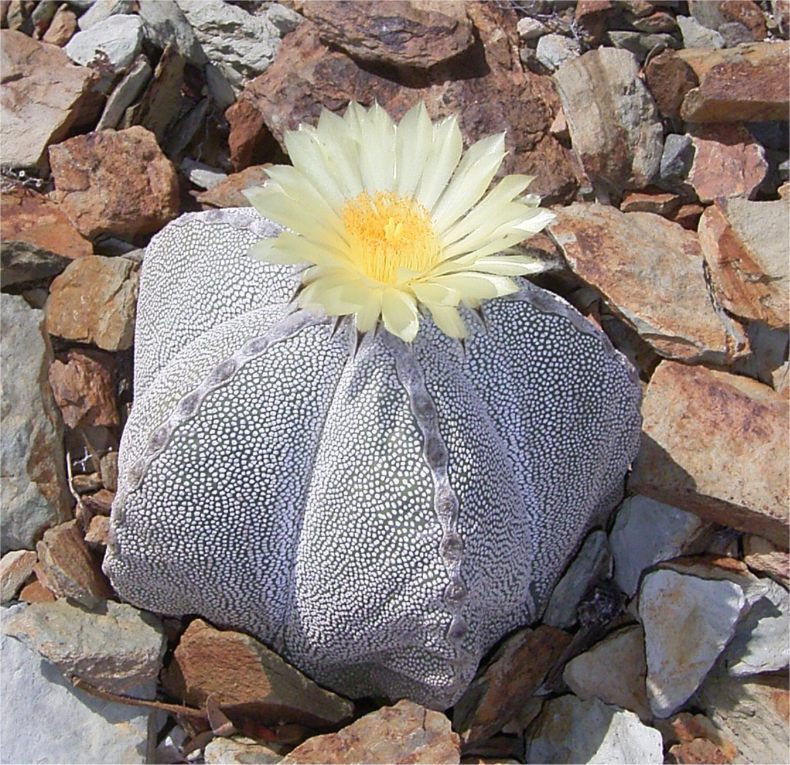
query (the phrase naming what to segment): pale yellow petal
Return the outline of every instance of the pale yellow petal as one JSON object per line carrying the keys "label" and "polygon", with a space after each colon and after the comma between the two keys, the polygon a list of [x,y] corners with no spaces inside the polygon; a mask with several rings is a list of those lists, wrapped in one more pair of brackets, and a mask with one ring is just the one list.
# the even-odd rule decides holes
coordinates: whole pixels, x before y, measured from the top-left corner
{"label": "pale yellow petal", "polygon": [[518,286],[509,278],[502,276],[483,274],[468,272],[451,274],[433,279],[435,283],[442,284],[458,291],[461,296],[462,303],[476,304],[483,300],[510,294],[518,290]]}
{"label": "pale yellow petal", "polygon": [[460,339],[468,336],[468,330],[456,307],[437,304],[426,304],[429,310],[435,323],[440,330],[450,337]]}
{"label": "pale yellow petal", "polygon": [[381,314],[383,295],[382,289],[368,289],[366,294],[367,298],[363,306],[357,311],[355,319],[356,328],[360,332],[368,332],[374,329],[378,321]]}
{"label": "pale yellow petal", "polygon": [[473,262],[468,268],[481,272],[509,276],[533,274],[542,272],[546,270],[546,265],[538,259],[523,255],[495,255],[483,257]]}
{"label": "pale yellow petal", "polygon": [[430,170],[427,165],[427,158],[432,148],[433,136],[433,126],[422,101],[405,115],[396,128],[396,190],[399,195],[408,196],[414,193],[424,171]]}
{"label": "pale yellow petal", "polygon": [[275,262],[307,262],[327,268],[333,268],[349,265],[347,254],[332,247],[327,243],[320,245],[301,237],[288,232],[283,232],[274,240],[274,246],[284,259],[279,260]]}
{"label": "pale yellow petal", "polygon": [[364,191],[359,165],[359,144],[349,135],[345,120],[327,109],[323,109],[318,123],[317,132],[325,153],[328,168],[346,196],[352,198]]}
{"label": "pale yellow petal", "polygon": [[363,183],[366,191],[372,192],[381,191],[391,191],[395,184],[395,125],[385,110],[376,103],[367,113],[367,120],[364,137],[360,144],[360,168]]}
{"label": "pale yellow petal", "polygon": [[431,150],[426,161],[426,169],[421,178],[416,195],[417,200],[430,211],[445,188],[459,161],[463,150],[463,139],[455,117],[450,117],[434,127],[434,136]]}
{"label": "pale yellow petal", "polygon": [[414,298],[410,295],[394,288],[384,289],[382,301],[382,317],[386,330],[407,342],[411,342],[416,335],[419,327],[419,316]]}
{"label": "pale yellow petal", "polygon": [[534,208],[534,213],[525,218],[522,222],[516,225],[516,227],[531,234],[538,233],[555,219],[556,215],[550,211],[544,208]]}
{"label": "pale yellow petal", "polygon": [[418,282],[411,285],[412,290],[419,301],[427,305],[431,304],[447,306],[455,306],[459,303],[461,296],[459,291],[446,285],[432,282]]}
{"label": "pale yellow petal", "polygon": [[314,130],[302,129],[295,131],[289,131],[285,133],[284,142],[290,159],[294,166],[301,171],[303,175],[310,178],[314,186],[325,198],[327,202],[334,210],[339,211],[342,207],[346,198],[342,189],[338,184],[328,166],[324,150]]}

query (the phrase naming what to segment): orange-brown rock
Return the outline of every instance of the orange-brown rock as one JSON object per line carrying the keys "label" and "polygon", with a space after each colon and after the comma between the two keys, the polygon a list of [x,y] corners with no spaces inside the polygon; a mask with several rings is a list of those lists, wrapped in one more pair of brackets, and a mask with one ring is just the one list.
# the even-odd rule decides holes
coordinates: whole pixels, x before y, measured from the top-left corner
{"label": "orange-brown rock", "polygon": [[705,209],[703,205],[696,203],[689,203],[681,205],[676,211],[666,217],[670,220],[679,224],[684,228],[691,231],[697,231],[698,223],[701,216]]}
{"label": "orange-brown rock", "polygon": [[56,599],[55,595],[44,585],[37,578],[36,580],[24,586],[19,594],[19,600],[28,603],[35,603],[54,602]]}
{"label": "orange-brown rock", "polygon": [[108,516],[97,515],[91,519],[89,528],[85,536],[86,543],[104,548],[108,544],[110,531],[110,520]]}
{"label": "orange-brown rock", "polygon": [[42,39],[47,43],[62,47],[67,43],[76,32],[78,27],[76,14],[66,6],[62,5],[56,12]]}
{"label": "orange-brown rock", "polygon": [[696,234],[651,213],[623,213],[611,206],[577,203],[568,207],[556,209],[557,218],[548,228],[575,274],[602,293],[610,307],[633,328],[659,355],[691,362],[706,361],[724,363],[745,351],[745,341],[724,324],[711,303],[704,275],[702,253]]}
{"label": "orange-brown rock", "polygon": [[440,2],[421,0],[393,0],[371,3],[369,9],[358,2],[338,0],[331,3],[301,2],[297,4],[298,10],[318,26],[322,42],[336,46],[356,59],[374,63],[425,69],[462,53],[474,43],[473,27],[465,11],[465,3],[454,0]]}
{"label": "orange-brown rock", "polygon": [[105,130],[75,137],[53,147],[50,151],[50,161],[56,189],[52,194],[53,198],[84,236],[91,238],[104,234],[130,239],[157,231],[179,214],[179,190],[176,170],[160,149],[152,133],[136,125],[123,131]]}
{"label": "orange-brown rock", "polygon": [[0,196],[0,238],[4,246],[8,246],[13,242],[24,242],[46,251],[72,259],[92,254],[92,244],[80,234],[60,208],[45,196],[27,188],[17,185],[3,192]]}
{"label": "orange-brown rock", "polygon": [[643,440],[629,483],[629,491],[641,493],[727,526],[762,536],[781,545],[786,545],[790,523],[786,476],[788,442],[787,425],[790,403],[768,386],[751,379],[697,366],[688,366],[666,361],[655,370],[643,403]]}
{"label": "orange-brown rock", "polygon": [[710,740],[703,738],[695,738],[690,741],[675,745],[670,748],[668,761],[680,765],[724,765],[736,761]]}
{"label": "orange-brown rock", "polygon": [[758,4],[752,0],[720,0],[719,7],[722,16],[730,21],[739,23],[748,29],[754,41],[763,41],[767,35],[767,27],[764,13]]}
{"label": "orange-brown rock", "polygon": [[678,118],[683,101],[687,93],[699,84],[699,79],[694,70],[684,59],[671,50],[667,50],[650,59],[644,71],[647,86],[651,93],[662,116],[667,117]]}
{"label": "orange-brown rock", "polygon": [[196,200],[207,208],[243,207],[250,206],[249,200],[240,192],[248,188],[263,185],[268,178],[266,171],[269,164],[252,166],[232,175],[209,189],[195,195]]}
{"label": "orange-brown rock", "polygon": [[710,271],[717,297],[725,309],[740,317],[761,321],[776,329],[786,329],[790,323],[790,279],[787,240],[787,222],[790,217],[790,200],[752,202],[740,199],[722,199],[707,208],[699,223],[699,238]]}
{"label": "orange-brown rock", "polygon": [[620,210],[625,213],[632,212],[649,212],[669,218],[681,205],[681,197],[676,194],[653,188],[649,188],[641,191],[632,191],[625,194],[620,205]]}
{"label": "orange-brown rock", "polygon": [[169,691],[193,705],[202,706],[210,696],[229,715],[241,714],[253,716],[264,723],[297,722],[315,727],[332,726],[351,718],[354,707],[351,702],[317,685],[257,640],[243,633],[218,629],[197,618],[182,635],[165,679]]}
{"label": "orange-brown rock", "polygon": [[786,587],[790,586],[790,553],[776,545],[761,537],[753,535],[746,535],[743,541],[744,561],[749,568],[773,579]]}
{"label": "orange-brown rock", "polygon": [[34,568],[38,576],[58,598],[70,598],[89,608],[94,607],[104,600],[112,596],[112,588],[101,570],[99,561],[95,558],[86,545],[77,520],[72,520],[46,531],[41,541],[37,543],[38,562]]}
{"label": "orange-brown rock", "polygon": [[46,311],[47,330],[51,334],[77,342],[94,344],[103,349],[113,351],[129,348],[133,341],[139,276],[136,264],[124,258],[110,258],[99,256],[90,256],[73,261],[52,283]]}
{"label": "orange-brown rock", "polygon": [[478,675],[464,695],[455,706],[453,716],[454,729],[460,733],[465,743],[477,742],[490,738],[519,713],[552,668],[555,662],[570,641],[570,634],[545,624],[533,629],[524,629],[507,639],[492,658],[485,670]]}
{"label": "orange-brown rock", "polygon": [[382,765],[416,763],[455,764],[460,762],[460,744],[458,735],[452,732],[449,720],[441,713],[427,709],[407,700],[403,700],[392,706],[384,707],[361,718],[338,732],[311,738],[296,748],[281,761],[283,765],[299,763],[352,764],[361,762]]}
{"label": "orange-brown rock", "polygon": [[587,45],[591,46],[601,43],[606,30],[607,20],[614,8],[613,0],[579,0],[575,9],[575,22],[582,38]]}
{"label": "orange-brown rock", "polygon": [[55,360],[49,370],[49,381],[66,425],[72,428],[98,426],[116,426],[120,424],[115,398],[115,361],[109,354],[93,351],[71,349],[63,356]]}

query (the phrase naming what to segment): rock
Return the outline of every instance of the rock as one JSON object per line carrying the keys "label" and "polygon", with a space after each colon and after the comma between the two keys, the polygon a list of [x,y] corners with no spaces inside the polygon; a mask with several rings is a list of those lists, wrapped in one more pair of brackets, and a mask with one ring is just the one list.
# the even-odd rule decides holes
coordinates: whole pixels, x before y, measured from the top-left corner
{"label": "rock", "polygon": [[103,21],[113,15],[118,14],[128,14],[132,13],[134,4],[132,0],[95,0],[90,6],[79,18],[79,27],[82,31],[88,29]]}
{"label": "rock", "polygon": [[[0,635],[0,647],[3,659],[0,669],[6,699],[13,699],[13,703],[4,704],[4,712],[0,721],[0,732],[3,742],[3,758],[5,762],[72,763],[106,762],[127,763],[144,763],[155,738],[154,713],[139,708],[105,701],[73,688],[57,669],[18,641],[5,635]],[[137,697],[153,698],[156,686],[152,683],[136,692]],[[18,613],[21,609],[13,608],[9,612]]]}
{"label": "rock", "polygon": [[0,558],[0,603],[4,605],[15,598],[25,582],[31,575],[37,559],[36,553],[30,550],[16,550],[7,553]]}
{"label": "rock", "polygon": [[245,81],[260,74],[272,63],[280,42],[279,32],[265,16],[249,14],[241,8],[218,0],[176,0],[176,4],[183,13],[208,59],[217,67],[237,92],[243,87]]}
{"label": "rock", "polygon": [[103,484],[107,490],[113,491],[117,491],[118,471],[118,452],[109,452],[102,457],[100,461],[100,471]]}
{"label": "rock", "polygon": [[623,188],[640,188],[649,184],[658,171],[662,152],[663,131],[653,99],[639,78],[639,67],[635,58],[627,51],[599,48],[562,64],[554,76],[570,130],[573,146],[587,174],[595,185],[612,192]]}
{"label": "rock", "polygon": [[790,363],[788,363],[788,354],[790,338],[785,330],[772,329],[761,321],[746,322],[746,329],[752,354],[747,357],[737,360],[731,369],[734,373],[746,375],[769,385],[778,392],[786,395],[790,384]]}
{"label": "rock", "polygon": [[727,329],[711,304],[703,270],[703,260],[697,235],[651,213],[622,213],[614,207],[594,204],[577,203],[568,207],[556,209],[557,218],[548,229],[562,250],[566,260],[577,275],[604,295],[610,307],[640,334],[661,356],[693,362],[707,361],[722,364],[742,352],[743,339]]}
{"label": "rock", "polygon": [[268,178],[266,171],[270,164],[252,166],[232,175],[205,191],[195,194],[195,199],[206,208],[241,207],[250,206],[250,202],[241,192],[248,188],[263,185]]}
{"label": "rock", "polygon": [[151,77],[152,70],[145,56],[139,56],[113,90],[109,96],[103,112],[96,126],[97,131],[113,128],[118,126],[127,108],[133,104]]}
{"label": "rock", "polygon": [[120,425],[115,396],[115,363],[112,356],[101,352],[70,349],[62,359],[56,359],[50,367],[48,377],[57,403],[61,410],[64,422],[70,428],[101,426],[111,427]]}
{"label": "rock", "polygon": [[199,43],[192,28],[183,13],[174,0],[138,0],[139,14],[144,23],[143,31],[146,38],[157,47],[164,50],[168,45],[172,44],[180,55],[192,64],[198,66],[205,64],[207,60],[206,55]]}
{"label": "rock", "polygon": [[612,0],[581,0],[576,4],[575,15],[576,28],[585,45],[591,47],[601,43],[605,34],[607,21],[614,7]]}
{"label": "rock", "polygon": [[234,736],[229,738],[223,737],[216,737],[207,744],[204,750],[204,758],[206,765],[249,765],[253,763],[269,764],[278,763],[282,760],[283,755],[278,753],[273,749],[252,739]]}
{"label": "rock", "polygon": [[128,15],[111,15],[73,36],[64,49],[69,58],[76,63],[95,69],[101,73],[104,78],[111,79],[116,74],[127,70],[140,52],[143,36],[143,23],[138,15]]}
{"label": "rock", "polygon": [[767,27],[764,12],[753,0],[723,0],[719,5],[722,14],[725,18],[746,28],[749,32],[748,39],[755,41],[763,41],[767,35]]}
{"label": "rock", "polygon": [[786,587],[790,586],[790,554],[767,540],[755,535],[746,535],[743,540],[744,561],[750,569],[768,576]]}
{"label": "rock", "polygon": [[669,762],[676,763],[686,763],[693,765],[698,763],[723,764],[734,762],[728,754],[709,739],[701,738],[696,738],[690,741],[675,745],[669,748]]}
{"label": "rock", "polygon": [[647,86],[655,101],[660,114],[665,117],[679,119],[681,107],[687,93],[698,86],[699,78],[692,66],[682,57],[671,50],[667,50],[650,59],[645,68],[645,78]]}
{"label": "rock", "polygon": [[678,195],[652,188],[648,188],[643,191],[635,191],[626,193],[621,201],[620,210],[625,213],[632,212],[646,212],[668,217],[680,207],[682,198]]}
{"label": "rock", "polygon": [[708,678],[696,699],[723,735],[737,746],[737,762],[750,763],[782,763],[787,761],[788,753],[787,727],[788,707],[790,700],[787,677],[786,673],[778,676],[769,675],[746,678],[735,678],[717,674]]}
{"label": "rock", "polygon": [[56,336],[82,343],[89,343],[110,351],[128,349],[133,341],[139,276],[136,265],[127,259],[90,256],[72,262],[61,275],[53,281],[47,308],[47,331]]}
{"label": "rock", "polygon": [[658,10],[647,15],[639,16],[626,12],[625,16],[628,24],[635,30],[645,33],[654,34],[664,32],[672,32],[676,27],[675,17],[671,14],[665,11]]}
{"label": "rock", "polygon": [[52,148],[50,157],[56,190],[51,194],[82,234],[90,238],[103,234],[109,234],[128,239],[155,232],[179,214],[179,190],[175,168],[160,150],[153,135],[143,127],[132,127],[121,131],[106,130],[72,138]]}
{"label": "rock", "polygon": [[467,51],[474,41],[473,28],[464,8],[464,3],[453,0],[439,4],[409,0],[395,0],[379,6],[373,6],[341,0],[332,4],[303,2],[298,9],[319,28],[321,41],[326,44],[336,46],[354,58],[365,62],[426,69]]}
{"label": "rock", "polygon": [[0,193],[0,251],[2,255],[2,286],[50,277],[60,273],[70,260],[92,254],[92,245],[76,229],[57,204],[40,194],[18,184]]}
{"label": "rock", "polygon": [[73,36],[76,32],[77,28],[77,18],[75,13],[64,4],[56,12],[46,32],[42,38],[43,42],[61,47],[65,45]]}
{"label": "rock", "polygon": [[756,195],[768,172],[769,166],[765,157],[765,150],[744,127],[732,125],[698,126],[691,134],[695,152],[687,180],[702,202],[711,202],[720,197],[744,197],[750,199]]}
{"label": "rock", "polygon": [[678,15],[676,19],[677,24],[681,32],[683,39],[684,48],[712,48],[717,49],[724,47],[724,41],[721,35],[718,31],[705,27],[692,17],[682,16]]}
{"label": "rock", "polygon": [[670,188],[676,188],[685,180],[694,158],[695,149],[690,135],[668,134],[665,139],[660,165],[660,179],[662,184]]}
{"label": "rock", "polygon": [[536,722],[527,734],[526,763],[545,763],[552,762],[624,764],[639,763],[646,765],[663,763],[662,740],[659,731],[642,724],[634,713],[609,706],[596,699],[581,700],[571,695],[566,695],[548,701]]}
{"label": "rock", "polygon": [[223,706],[243,705],[244,711],[271,723],[281,719],[317,727],[337,724],[351,718],[354,707],[351,702],[320,687],[252,637],[238,632],[218,630],[200,619],[195,619],[182,635],[167,674],[166,684],[172,693],[191,705],[202,706],[209,696]]}
{"label": "rock", "polygon": [[129,605],[108,601],[101,612],[91,612],[62,600],[51,603],[34,604],[6,618],[3,623],[3,632],[19,640],[53,664],[68,678],[75,675],[98,688],[117,693],[126,693],[140,686],[155,682],[161,667],[161,660],[167,645],[161,625],[153,615],[141,612]]}
{"label": "rock", "polygon": [[4,29],[0,33],[2,92],[0,100],[0,135],[3,145],[3,163],[7,166],[45,171],[47,167],[46,147],[61,140],[71,132],[94,120],[101,107],[100,98],[96,92],[98,81],[96,74],[87,68],[73,65],[65,53],[54,46],[38,42],[19,32]]}
{"label": "rock", "polygon": [[227,179],[227,174],[217,169],[187,157],[181,163],[180,167],[192,184],[203,189],[209,189],[221,183]]}
{"label": "rock", "polygon": [[695,203],[681,205],[676,212],[669,216],[669,219],[686,229],[690,231],[697,231],[698,223],[705,206]]}
{"label": "rock", "polygon": [[95,546],[102,547],[106,547],[109,541],[110,527],[110,522],[109,517],[97,515],[91,518],[90,524],[85,536],[86,543]]}
{"label": "rock", "polygon": [[643,720],[650,720],[652,715],[647,698],[645,683],[646,673],[644,633],[640,625],[631,625],[612,633],[585,652],[572,659],[565,667],[562,678],[572,692],[583,700],[596,698],[607,704],[618,706],[635,713]]}
{"label": "rock", "polygon": [[786,545],[789,523],[785,495],[786,427],[789,402],[766,385],[747,378],[698,367],[691,367],[664,361],[655,371],[643,402],[643,434],[642,445],[629,482],[629,491],[645,494],[718,523],[762,536],[781,545]]}
{"label": "rock", "polygon": [[651,709],[657,717],[667,717],[684,704],[697,690],[731,638],[745,605],[742,589],[732,582],[706,580],[668,570],[660,570],[645,576],[639,598],[639,613],[645,634],[647,673],[646,687]]}
{"label": "rock", "polygon": [[19,594],[19,600],[28,603],[55,602],[56,598],[54,594],[40,582],[41,581],[37,579],[23,587]]}
{"label": "rock", "polygon": [[267,19],[277,28],[281,35],[287,34],[295,30],[304,19],[300,14],[295,11],[276,2],[272,2],[269,6],[266,12]]}
{"label": "rock", "polygon": [[0,441],[2,464],[0,483],[0,520],[2,551],[33,547],[45,529],[68,518],[70,505],[66,484],[60,415],[46,380],[47,371],[52,359],[52,350],[44,328],[44,313],[28,307],[22,296],[3,295],[0,307],[2,314],[2,358],[3,378],[2,423]]}
{"label": "rock", "polygon": [[576,58],[581,55],[581,46],[575,39],[556,34],[549,34],[541,37],[538,41],[536,51],[537,60],[550,72],[554,72],[566,61]]}
{"label": "rock", "polygon": [[628,497],[619,510],[609,539],[615,565],[614,578],[620,588],[629,596],[636,595],[642,572],[659,562],[684,554],[702,551],[711,531],[710,525],[696,515],[640,495]]}
{"label": "rock", "polygon": [[441,713],[427,709],[407,700],[402,700],[393,706],[385,707],[368,714],[336,733],[313,737],[297,747],[280,762],[284,764],[321,762],[326,764],[345,763],[460,763],[459,738],[451,729],[449,720]]}
{"label": "rock", "polygon": [[47,530],[36,546],[38,561],[35,568],[37,575],[58,598],[69,598],[88,608],[95,608],[113,594],[108,581],[100,570],[100,565],[86,546],[77,520],[72,520]]}
{"label": "rock", "polygon": [[[698,741],[706,741],[715,745],[724,757],[724,762],[731,762],[737,755],[737,749],[719,730],[708,717],[701,714],[693,714],[686,712],[682,712],[665,720],[655,720],[655,726],[662,734],[665,746],[675,743],[686,744]],[[711,762],[716,762],[715,758]],[[694,751],[693,747],[690,751]]]}
{"label": "rock", "polygon": [[790,277],[787,250],[785,223],[790,213],[790,201],[752,202],[740,199],[722,199],[707,208],[700,221],[699,228],[700,243],[711,274],[717,298],[726,310],[740,317],[761,321],[774,328],[786,330],[790,319]]}
{"label": "rock", "polygon": [[611,573],[612,561],[606,535],[603,531],[595,531],[588,535],[576,556],[554,589],[542,618],[543,623],[559,628],[571,628],[578,622],[577,606],[591,585],[608,577]]}
{"label": "rock", "polygon": [[453,712],[453,726],[461,735],[465,743],[478,742],[489,738],[498,732],[511,720],[517,717],[548,674],[570,641],[570,635],[558,629],[543,624],[534,629],[522,629],[504,641],[483,671],[479,672],[472,684],[455,706]]}
{"label": "rock", "polygon": [[517,26],[517,30],[519,38],[523,43],[531,40],[537,39],[548,32],[547,28],[542,22],[537,19],[528,17],[524,17],[519,19]]}
{"label": "rock", "polygon": [[610,43],[614,48],[628,51],[633,54],[639,64],[643,64],[653,51],[679,47],[679,43],[671,34],[655,34],[624,30],[612,30],[607,33],[607,37]]}

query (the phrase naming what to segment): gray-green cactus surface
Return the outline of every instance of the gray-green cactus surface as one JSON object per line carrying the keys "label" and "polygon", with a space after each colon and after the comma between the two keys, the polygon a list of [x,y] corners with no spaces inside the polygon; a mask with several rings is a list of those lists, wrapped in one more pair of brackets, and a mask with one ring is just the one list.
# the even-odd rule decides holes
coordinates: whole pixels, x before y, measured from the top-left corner
{"label": "gray-green cactus surface", "polygon": [[122,439],[119,486],[105,568],[120,596],[141,607],[166,614],[200,614],[215,623],[255,634],[320,683],[351,696],[408,697],[437,709],[453,705],[471,680],[481,657],[506,632],[534,620],[582,536],[617,500],[639,440],[639,384],[631,367],[600,331],[559,298],[523,281],[520,293],[485,304],[485,325],[475,324],[464,349],[426,321],[410,346],[381,330],[350,352],[349,332],[288,304],[300,279],[294,268],[251,261],[246,253],[252,243],[279,230],[248,208],[184,215],[154,238],[145,255],[137,326],[134,406]]}

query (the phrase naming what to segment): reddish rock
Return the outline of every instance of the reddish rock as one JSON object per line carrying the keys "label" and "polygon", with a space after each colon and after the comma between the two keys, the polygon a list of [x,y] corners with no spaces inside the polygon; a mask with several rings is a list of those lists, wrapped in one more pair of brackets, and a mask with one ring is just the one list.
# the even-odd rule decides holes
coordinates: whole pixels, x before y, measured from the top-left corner
{"label": "reddish rock", "polygon": [[112,588],[101,570],[99,562],[86,546],[77,520],[72,520],[46,531],[41,541],[37,543],[38,562],[34,569],[39,577],[58,598],[70,598],[89,608],[95,607],[102,601],[112,596]]}
{"label": "reddish rock", "polygon": [[745,127],[733,125],[698,126],[691,135],[695,151],[694,159],[686,180],[704,203],[722,197],[743,197],[750,199],[754,197],[769,171],[763,147],[754,139]]}
{"label": "reddish rock", "polygon": [[36,192],[21,186],[15,186],[0,193],[0,238],[5,246],[12,242],[23,242],[70,259],[91,255],[93,251],[91,243],[83,237],[57,205],[46,197]]}
{"label": "reddish rock", "polygon": [[704,263],[697,235],[654,214],[641,212],[624,214],[613,207],[594,204],[577,203],[568,207],[555,209],[557,217],[549,229],[573,271],[586,282],[601,292],[614,312],[628,323],[661,356],[692,362],[707,361],[725,363],[745,351],[745,340],[723,323],[710,301],[703,268]]}
{"label": "reddish rock", "polygon": [[662,116],[667,117],[678,118],[683,101],[687,93],[699,84],[699,79],[693,68],[681,57],[672,50],[668,50],[650,59],[645,68],[645,77],[647,86],[651,93]]}
{"label": "reddish rock", "polygon": [[0,603],[4,604],[14,599],[25,582],[31,575],[37,559],[35,552],[30,550],[15,550],[7,553],[0,558]]}
{"label": "reddish rock", "polygon": [[47,332],[77,342],[94,344],[105,350],[122,350],[130,347],[133,341],[139,276],[136,264],[123,258],[109,258],[98,256],[90,256],[73,261],[52,283],[46,311]]}
{"label": "reddish rock", "polygon": [[281,761],[284,765],[294,763],[352,764],[357,763],[396,764],[419,763],[454,764],[460,761],[459,736],[451,731],[449,719],[441,713],[426,709],[406,699],[393,706],[384,707],[361,718],[338,732],[311,738],[296,748]]}
{"label": "reddish rock", "polygon": [[474,43],[473,28],[464,8],[465,3],[454,0],[439,3],[420,0],[389,0],[385,3],[363,3],[338,0],[331,3],[304,2],[298,4],[298,10],[318,26],[322,42],[339,47],[353,57],[367,62],[425,69],[462,53]]}
{"label": "reddish rock", "polygon": [[669,750],[668,762],[675,763],[679,765],[723,765],[735,761],[732,756],[728,756],[725,752],[708,739],[702,738],[695,738],[688,742],[672,746]]}
{"label": "reddish rock", "polygon": [[106,547],[109,541],[110,527],[110,519],[106,516],[97,515],[91,519],[88,531],[86,532],[85,541],[89,544],[101,547]]}
{"label": "reddish rock", "polygon": [[680,225],[684,228],[691,231],[697,231],[699,219],[706,208],[702,205],[697,203],[689,203],[680,206],[675,212],[668,216],[668,219]]}
{"label": "reddish rock", "polygon": [[62,5],[56,12],[46,32],[42,38],[44,42],[61,47],[65,46],[71,38],[76,32],[78,27],[76,14],[65,5]]}
{"label": "reddish rock", "polygon": [[179,214],[179,190],[176,170],[159,148],[153,134],[140,126],[120,131],[106,130],[75,137],[50,149],[50,159],[56,190],[51,194],[82,234],[91,238],[105,233],[128,239],[155,232]]}
{"label": "reddish rock", "polygon": [[103,516],[109,516],[115,495],[114,491],[107,489],[100,489],[99,491],[82,497],[82,503],[88,513],[92,516],[100,515]]}
{"label": "reddish rock", "polygon": [[606,29],[607,20],[614,6],[612,0],[578,0],[575,11],[575,22],[582,38],[589,47],[602,42]]}
{"label": "reddish rock", "polygon": [[96,426],[118,426],[120,422],[115,401],[115,361],[110,355],[99,352],[71,349],[61,358],[55,360],[49,370],[49,381],[66,425],[72,428]]}
{"label": "reddish rock", "polygon": [[230,133],[228,139],[231,164],[235,170],[239,171],[250,166],[254,162],[258,161],[266,154],[266,148],[272,145],[274,140],[266,125],[263,114],[255,104],[253,98],[241,98],[229,107],[225,113],[226,118],[230,126]]}
{"label": "reddish rock", "polygon": [[168,690],[193,706],[202,706],[210,696],[230,716],[239,711],[270,723],[280,721],[296,722],[316,727],[335,725],[353,716],[353,703],[317,685],[254,638],[239,632],[219,630],[197,618],[182,635],[165,679]]}
{"label": "reddish rock", "polygon": [[73,64],[65,53],[55,46],[39,42],[18,31],[2,30],[0,34],[0,74],[2,83],[0,133],[3,146],[3,164],[11,167],[32,168],[43,172],[47,166],[46,147],[62,140],[71,132],[89,123],[97,118],[101,108],[101,98],[96,91],[99,77],[90,69]]}
{"label": "reddish rock", "polygon": [[764,13],[758,4],[752,0],[719,0],[719,10],[725,19],[742,24],[750,33],[753,41],[763,41],[767,35],[767,27]]}
{"label": "reddish rock", "polygon": [[632,212],[645,212],[652,213],[666,217],[671,217],[672,213],[676,212],[681,204],[681,196],[656,189],[646,189],[642,191],[632,191],[624,195],[620,205],[620,210],[625,213]]}
{"label": "reddish rock", "polygon": [[790,523],[786,491],[787,425],[790,404],[768,386],[750,379],[704,368],[664,361],[654,372],[643,403],[643,440],[629,483],[629,491],[647,495],[723,525],[762,536],[781,545],[786,545]]}
{"label": "reddish rock", "polygon": [[38,603],[54,602],[56,599],[55,594],[38,580],[24,586],[19,595],[19,600],[29,604]]}
{"label": "reddish rock", "polygon": [[570,640],[570,634],[545,624],[533,629],[522,630],[507,639],[492,658],[486,669],[479,673],[468,690],[454,707],[453,716],[454,729],[460,733],[465,743],[482,741],[494,735],[520,712],[543,681]]}
{"label": "reddish rock", "polygon": [[786,587],[790,586],[790,553],[765,539],[758,536],[748,535],[743,539],[744,561],[749,568],[760,573],[768,576]]}
{"label": "reddish rock", "polygon": [[266,171],[269,164],[252,166],[231,175],[226,179],[205,191],[195,194],[195,199],[207,208],[246,207],[252,205],[241,192],[248,188],[263,185],[268,178]]}

